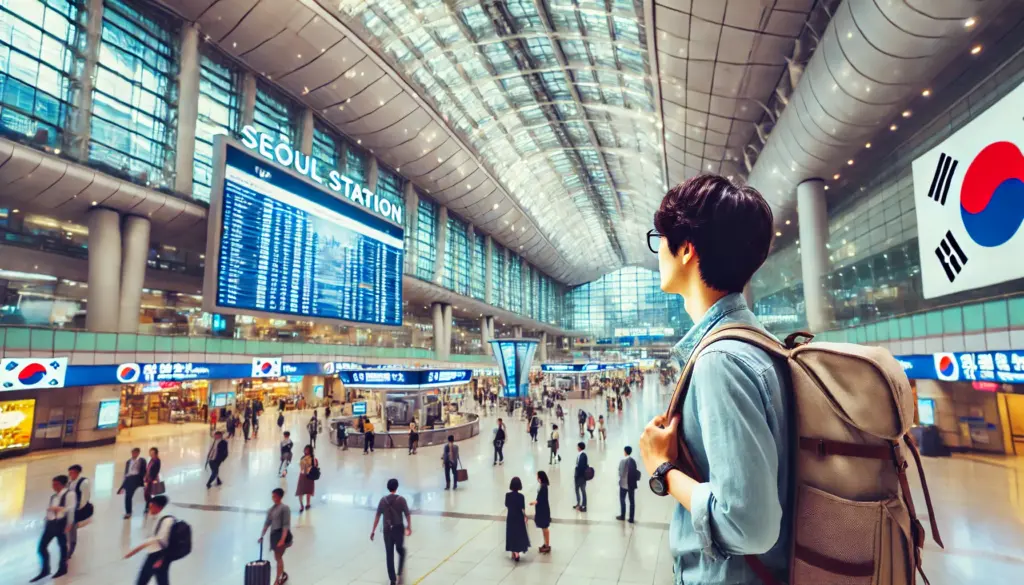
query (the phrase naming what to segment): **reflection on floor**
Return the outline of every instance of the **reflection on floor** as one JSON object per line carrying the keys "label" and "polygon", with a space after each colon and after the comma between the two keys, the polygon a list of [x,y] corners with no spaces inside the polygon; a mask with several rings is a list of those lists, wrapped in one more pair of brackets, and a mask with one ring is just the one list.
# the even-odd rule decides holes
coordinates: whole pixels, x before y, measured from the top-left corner
{"label": "reflection on floor", "polygon": [[[202,462],[210,441],[202,425],[139,429],[113,446],[55,453],[0,462],[0,584],[24,583],[38,572],[36,550],[51,477],[78,462],[94,483],[95,519],[81,531],[79,548],[62,583],[101,585],[133,583],[142,557],[124,561],[121,555],[151,531],[140,516],[122,521],[122,499],[115,494],[131,446],[160,448],[172,513],[194,526],[194,553],[171,568],[171,582],[207,585],[236,585],[243,582],[243,565],[258,556],[257,542],[272,488],[285,487],[292,510],[296,544],[285,555],[291,582],[300,585],[387,584],[382,544],[368,540],[375,504],[384,493],[387,478],[397,477],[414,513],[405,583],[486,585],[494,583],[545,585],[672,583],[666,535],[672,503],[641,488],[637,494],[637,525],[629,526],[613,520],[618,513],[617,466],[624,444],[634,445],[646,420],[665,405],[668,396],[648,382],[648,389],[637,394],[622,413],[608,413],[608,441],[586,440],[596,478],[589,486],[589,513],[573,512],[572,451],[567,449],[562,464],[550,467],[544,441],[530,443],[523,421],[511,421],[504,466],[492,467],[490,439],[495,416],[485,417],[482,435],[460,445],[471,480],[454,492],[445,490],[439,447],[425,448],[413,457],[400,450],[381,450],[365,457],[360,451],[340,451],[324,440],[318,452],[322,473],[312,511],[299,515],[294,497],[296,464],[286,481],[277,477],[279,432],[268,413],[260,437],[247,443],[238,437],[231,443],[231,456],[222,469],[225,486],[206,491]],[[933,585],[1018,583],[1024,571],[1024,466],[1019,459],[958,458],[925,460],[946,551],[930,543],[925,552],[925,568]],[[552,553],[537,555],[541,534],[531,526],[532,551],[515,565],[504,552],[504,494],[513,475],[522,477],[528,501],[536,492],[535,472],[543,468],[551,475]],[[304,439],[305,413],[288,415],[286,428]],[[596,401],[577,401],[572,407],[602,413]],[[570,428],[562,441],[571,445],[576,435]]]}

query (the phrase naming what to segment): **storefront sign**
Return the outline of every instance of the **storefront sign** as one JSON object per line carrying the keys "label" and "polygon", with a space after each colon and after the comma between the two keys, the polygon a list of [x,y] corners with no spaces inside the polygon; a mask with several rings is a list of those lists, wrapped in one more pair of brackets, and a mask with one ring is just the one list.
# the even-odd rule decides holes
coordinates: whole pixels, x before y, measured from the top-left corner
{"label": "storefront sign", "polygon": [[65,386],[68,357],[34,359],[30,358],[8,358],[0,360],[0,391],[24,390],[42,388],[60,388]]}
{"label": "storefront sign", "polygon": [[352,406],[352,414],[355,416],[365,416],[367,411],[367,405],[365,401],[361,401],[359,402],[354,402]]}
{"label": "storefront sign", "polygon": [[674,328],[668,328],[633,327],[635,328],[615,328],[614,333],[615,337],[655,337],[670,336],[674,335]]}
{"label": "storefront sign", "polygon": [[253,358],[252,363],[251,378],[280,377],[282,374],[282,363],[281,358]]}
{"label": "storefront sign", "polygon": [[203,379],[211,379],[211,368],[206,364],[198,364],[190,362],[167,362],[163,363],[149,363],[143,364],[127,363],[117,366],[116,375],[117,381],[123,383],[174,381],[183,381]]}
{"label": "storefront sign", "polygon": [[910,379],[931,379],[943,381],[994,382],[1008,384],[1024,384],[1024,351],[1013,350],[1009,351],[941,353],[925,355],[895,356]]}
{"label": "storefront sign", "polygon": [[34,419],[35,399],[26,399],[24,400],[0,401],[0,453],[7,450],[28,448],[30,445]]}
{"label": "storefront sign", "polygon": [[419,389],[436,388],[468,383],[472,378],[472,370],[372,370],[368,371],[342,371],[338,373],[340,381],[347,386],[356,387],[391,389]]}
{"label": "storefront sign", "polygon": [[556,373],[560,372],[575,373],[591,373],[603,371],[610,369],[614,369],[625,365],[595,363],[560,364],[542,364],[541,368],[543,372],[547,372]]}

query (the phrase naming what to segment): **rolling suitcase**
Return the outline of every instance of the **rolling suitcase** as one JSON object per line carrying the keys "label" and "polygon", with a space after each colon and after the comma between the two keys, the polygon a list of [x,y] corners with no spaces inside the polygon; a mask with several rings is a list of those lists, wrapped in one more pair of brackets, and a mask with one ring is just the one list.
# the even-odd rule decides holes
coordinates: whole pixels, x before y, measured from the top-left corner
{"label": "rolling suitcase", "polygon": [[271,581],[271,564],[268,560],[263,560],[263,545],[261,540],[260,545],[260,553],[259,560],[247,563],[245,567],[245,576],[244,585],[270,585]]}

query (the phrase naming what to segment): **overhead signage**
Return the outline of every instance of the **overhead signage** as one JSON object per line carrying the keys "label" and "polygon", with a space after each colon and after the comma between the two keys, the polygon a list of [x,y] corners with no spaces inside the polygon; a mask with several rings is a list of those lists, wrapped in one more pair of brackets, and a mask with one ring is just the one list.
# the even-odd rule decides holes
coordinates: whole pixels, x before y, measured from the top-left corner
{"label": "overhead signage", "polygon": [[68,357],[59,357],[57,358],[7,358],[0,360],[0,391],[26,390],[44,388],[60,388],[65,386]]}
{"label": "overhead signage", "polygon": [[615,337],[661,337],[674,335],[674,328],[642,327],[633,327],[631,328],[615,328],[614,333]]}
{"label": "overhead signage", "polygon": [[1020,114],[1020,104],[1024,102],[1023,83],[954,134],[914,161],[912,166],[922,284],[925,298],[934,298],[1024,277],[1024,262],[1007,260],[1024,256],[1024,156],[1024,121]]}
{"label": "overhead signage", "polygon": [[352,406],[352,414],[355,416],[365,416],[367,412],[367,404],[364,400],[359,402],[354,402]]}
{"label": "overhead signage", "polygon": [[282,362],[281,358],[252,358],[252,364],[251,377],[255,378],[278,377],[282,376]]}
{"label": "overhead signage", "polygon": [[545,372],[557,373],[558,372],[581,373],[591,373],[604,371],[614,369],[629,369],[635,365],[632,363],[608,364],[591,362],[592,363],[554,364],[542,364],[541,369]]}
{"label": "overhead signage", "polygon": [[335,169],[322,166],[318,159],[304,154],[287,142],[281,141],[268,134],[261,132],[252,126],[246,125],[241,130],[241,144],[264,158],[298,173],[335,192],[342,194],[352,202],[360,205],[382,217],[399,224],[404,224],[403,206],[381,197]]}
{"label": "overhead signage", "polygon": [[348,387],[392,389],[428,389],[459,385],[470,382],[473,374],[472,370],[368,370],[358,371],[344,370],[337,373],[340,380]]}
{"label": "overhead signage", "polygon": [[[210,365],[190,362],[165,362],[163,363],[149,363],[143,364],[127,363],[117,366],[116,375],[117,381],[123,383],[148,383],[170,381],[174,382],[215,378],[211,374]],[[251,369],[247,369],[247,374],[251,373]]]}
{"label": "overhead signage", "polygon": [[943,381],[992,382],[1007,384],[1024,384],[1024,351],[1013,350],[1009,351],[940,353],[928,355],[895,356],[909,379],[931,379]]}

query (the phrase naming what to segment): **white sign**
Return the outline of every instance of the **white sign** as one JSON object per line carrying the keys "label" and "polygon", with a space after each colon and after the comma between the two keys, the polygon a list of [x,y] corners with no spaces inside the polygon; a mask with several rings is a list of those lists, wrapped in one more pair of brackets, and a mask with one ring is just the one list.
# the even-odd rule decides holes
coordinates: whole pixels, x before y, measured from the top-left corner
{"label": "white sign", "polygon": [[1024,84],[1022,84],[956,133],[913,162],[914,192],[924,297],[929,299],[1004,282],[1024,277],[1024,231],[1021,227],[1024,220],[1024,123],[1020,104],[1024,103]]}
{"label": "white sign", "polygon": [[67,356],[58,358],[41,358],[37,359],[25,358],[9,358],[0,360],[0,391],[23,390],[41,388],[60,388],[64,386],[67,367]]}
{"label": "white sign", "polygon": [[252,377],[257,378],[280,377],[282,374],[282,362],[281,358],[252,358]]}
{"label": "white sign", "polygon": [[631,328],[618,328],[614,329],[614,337],[630,337],[653,336],[670,336],[674,335],[674,328],[669,328],[635,327]]}

